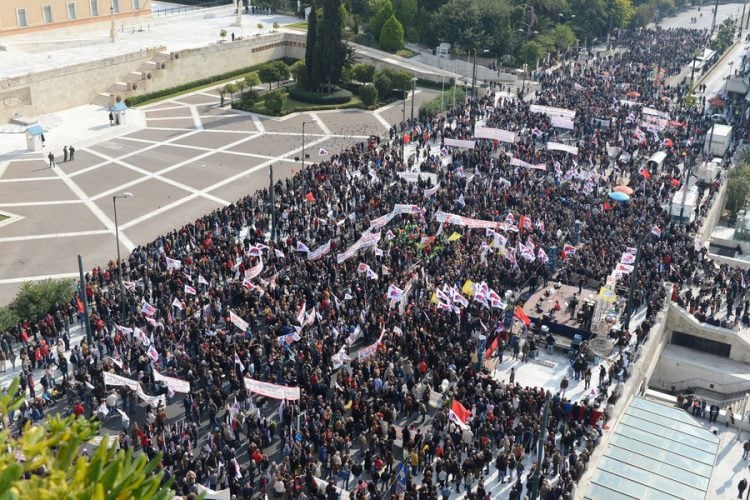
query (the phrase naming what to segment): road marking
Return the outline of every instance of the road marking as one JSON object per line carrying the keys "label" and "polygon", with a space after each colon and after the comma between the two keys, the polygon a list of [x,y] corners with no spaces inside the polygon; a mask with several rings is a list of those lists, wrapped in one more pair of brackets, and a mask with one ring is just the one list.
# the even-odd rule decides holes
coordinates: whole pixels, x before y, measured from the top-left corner
{"label": "road marking", "polygon": [[53,180],[59,180],[58,176],[45,176],[43,177],[22,178],[10,179],[0,179],[0,183],[5,183],[26,182],[38,181]]}
{"label": "road marking", "polygon": [[84,200],[76,199],[74,200],[66,200],[48,201],[30,202],[8,203],[0,203],[0,208],[25,207],[44,206],[57,205],[78,204],[83,203]]}
{"label": "road marking", "polygon": [[60,279],[75,278],[80,275],[77,273],[61,273],[59,274],[41,275],[35,276],[31,276],[16,278],[0,279],[0,285],[14,284],[21,283],[28,281],[40,281],[50,279],[55,280]]}
{"label": "road marking", "polygon": [[[115,226],[113,222],[93,201],[68,175],[59,168],[56,168],[51,170],[53,170],[73,192],[78,198],[82,200],[97,219],[104,224],[104,226],[112,232],[115,232]],[[131,252],[136,246],[127,236],[120,232],[119,238],[122,244]]]}
{"label": "road marking", "polygon": [[[113,234],[114,230],[105,229],[101,230],[95,230],[61,233],[54,233],[30,235],[0,238],[0,243],[5,243],[27,241],[55,238],[80,237],[83,236],[92,236],[108,234]],[[120,232],[120,240],[123,240],[122,232]]]}
{"label": "road marking", "polygon": [[315,122],[323,132],[325,135],[329,136],[333,135],[330,130],[327,126],[320,118],[317,113],[309,113]]}
{"label": "road marking", "polygon": [[195,105],[191,105],[190,108],[191,115],[194,123],[195,128],[199,130],[203,130],[204,128],[199,114]]}

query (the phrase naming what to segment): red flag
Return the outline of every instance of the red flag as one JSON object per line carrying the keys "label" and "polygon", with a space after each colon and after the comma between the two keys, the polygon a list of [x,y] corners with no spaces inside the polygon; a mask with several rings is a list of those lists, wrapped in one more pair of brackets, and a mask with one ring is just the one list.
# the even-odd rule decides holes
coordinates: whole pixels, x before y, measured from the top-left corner
{"label": "red flag", "polygon": [[80,298],[77,296],[76,295],[76,299],[78,311],[79,313],[83,313],[84,311],[84,305]]}
{"label": "red flag", "polygon": [[453,400],[450,412],[449,413],[449,418],[460,427],[467,427],[467,423],[472,413],[464,407],[459,401]]}
{"label": "red flag", "polygon": [[499,336],[496,336],[488,348],[485,353],[485,359],[489,359],[493,353],[498,347],[499,343]]}
{"label": "red flag", "polygon": [[521,215],[519,219],[518,227],[522,229],[531,230],[532,228],[532,222],[530,218],[524,215]]}
{"label": "red flag", "polygon": [[672,178],[671,181],[671,183],[672,187],[676,187],[679,186],[680,182],[680,180],[676,178]]}
{"label": "red flag", "polygon": [[310,202],[314,202],[315,200],[314,196],[313,196],[312,192],[308,192],[305,197],[306,200]]}
{"label": "red flag", "polygon": [[612,207],[606,200],[603,205],[603,210],[607,211],[612,210]]}
{"label": "red flag", "polygon": [[648,180],[651,180],[651,175],[649,171],[644,168],[642,168],[639,172],[640,174]]}
{"label": "red flag", "polygon": [[517,306],[514,313],[514,317],[521,321],[525,324],[527,328],[530,327],[531,321],[529,317],[526,314],[521,307],[522,306]]}

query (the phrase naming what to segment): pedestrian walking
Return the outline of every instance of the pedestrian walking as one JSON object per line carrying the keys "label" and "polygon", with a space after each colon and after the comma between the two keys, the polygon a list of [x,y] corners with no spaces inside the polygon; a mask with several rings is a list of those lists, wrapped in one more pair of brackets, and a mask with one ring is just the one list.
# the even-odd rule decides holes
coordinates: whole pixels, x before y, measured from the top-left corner
{"label": "pedestrian walking", "polygon": [[69,155],[69,160],[72,161],[74,160],[75,149],[72,145],[68,147]]}
{"label": "pedestrian walking", "polygon": [[738,484],[738,498],[741,499],[744,492],[748,485],[748,483],[747,479],[743,478]]}
{"label": "pedestrian walking", "polygon": [[67,146],[64,146],[63,149],[63,162],[67,162],[68,160],[68,150]]}
{"label": "pedestrian walking", "polygon": [[53,153],[51,151],[48,155],[49,165],[50,168],[54,168],[56,166],[55,163],[55,157]]}

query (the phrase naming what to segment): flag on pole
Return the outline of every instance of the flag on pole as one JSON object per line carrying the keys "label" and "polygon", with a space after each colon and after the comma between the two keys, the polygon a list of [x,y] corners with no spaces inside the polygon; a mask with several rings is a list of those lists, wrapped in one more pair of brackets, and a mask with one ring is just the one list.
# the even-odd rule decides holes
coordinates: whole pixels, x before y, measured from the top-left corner
{"label": "flag on pole", "polygon": [[468,423],[471,416],[471,412],[467,409],[457,400],[453,400],[449,414],[449,419],[461,428],[465,429],[469,428]]}
{"label": "flag on pole", "polygon": [[639,174],[648,180],[651,180],[651,176],[652,177],[649,171],[644,168],[641,168],[639,172]]}
{"label": "flag on pole", "polygon": [[309,253],[310,251],[308,247],[303,243],[300,241],[298,241],[296,247],[296,251],[301,252]]}
{"label": "flag on pole", "polygon": [[523,322],[526,327],[530,327],[531,323],[530,319],[526,314],[521,307],[522,306],[517,306],[514,313],[514,317]]}
{"label": "flag on pole", "polygon": [[654,225],[651,229],[651,234],[652,234],[658,238],[662,237],[661,236],[661,229],[656,225]]}
{"label": "flag on pole", "polygon": [[189,285],[185,284],[184,287],[184,291],[185,295],[196,295],[197,293],[196,289]]}
{"label": "flag on pole", "polygon": [[184,310],[184,305],[179,299],[175,297],[173,301],[172,306],[177,308],[181,310]]}
{"label": "flag on pole", "polygon": [[156,308],[144,300],[142,304],[141,312],[145,315],[150,317],[154,316],[156,312]]}
{"label": "flag on pole", "polygon": [[241,373],[244,373],[245,371],[245,367],[237,353],[235,351],[234,356],[234,361],[235,365],[239,365]]}
{"label": "flag on pole", "polygon": [[199,286],[200,284],[208,286],[209,284],[209,283],[203,276],[199,274],[198,279]]}
{"label": "flag on pole", "polygon": [[172,259],[168,257],[166,257],[167,269],[170,270],[178,270],[182,267],[182,263],[180,260]]}

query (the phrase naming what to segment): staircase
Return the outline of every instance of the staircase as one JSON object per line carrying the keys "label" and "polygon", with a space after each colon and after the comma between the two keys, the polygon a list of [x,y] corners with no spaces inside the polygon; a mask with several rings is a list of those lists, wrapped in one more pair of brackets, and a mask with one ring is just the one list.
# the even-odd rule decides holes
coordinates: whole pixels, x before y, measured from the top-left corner
{"label": "staircase", "polygon": [[705,399],[710,404],[714,403],[718,405],[721,410],[726,410],[731,406],[736,414],[741,410],[741,406],[748,392],[749,391],[740,391],[729,394],[725,394],[701,388],[696,388],[692,391],[692,395],[701,399]]}
{"label": "staircase", "polygon": [[173,57],[171,53],[159,48],[154,54],[151,59],[141,64],[138,69],[130,72],[122,76],[120,80],[109,86],[105,91],[98,94],[92,102],[92,104],[106,108],[113,105],[118,97],[123,99],[144,88],[144,84],[141,83],[151,78],[156,72],[164,70],[168,67],[168,63]]}

